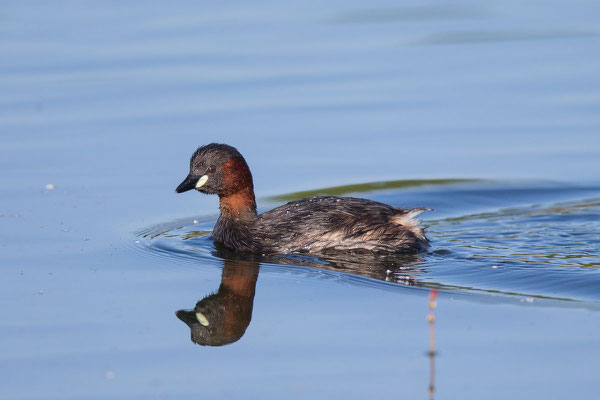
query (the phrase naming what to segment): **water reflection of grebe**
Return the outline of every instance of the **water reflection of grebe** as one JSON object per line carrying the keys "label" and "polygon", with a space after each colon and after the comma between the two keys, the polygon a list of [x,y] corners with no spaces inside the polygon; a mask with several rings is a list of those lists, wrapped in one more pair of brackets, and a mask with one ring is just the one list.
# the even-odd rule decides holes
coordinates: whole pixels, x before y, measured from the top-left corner
{"label": "water reflection of grebe", "polygon": [[419,254],[389,256],[389,257],[353,254],[346,257],[339,255],[335,258],[329,257],[320,259],[311,257],[289,256],[263,256],[238,253],[217,245],[215,256],[224,259],[221,284],[217,293],[209,295],[198,302],[192,311],[180,310],[176,312],[177,317],[188,325],[191,331],[191,339],[194,343],[212,346],[219,346],[235,342],[243,336],[251,320],[256,283],[258,276],[260,262],[286,265],[307,266],[317,269],[349,273],[348,277],[357,275],[384,281],[413,285],[417,284],[414,274],[421,259]]}
{"label": "water reflection of grebe", "polygon": [[177,317],[188,325],[191,331],[191,340],[196,344],[212,346],[220,346],[238,341],[244,334],[251,320],[256,283],[260,266],[257,262],[240,260],[225,260],[222,275],[221,284],[217,293],[212,294],[199,301],[192,311],[180,310],[176,312]]}
{"label": "water reflection of grebe", "polygon": [[317,257],[311,257],[292,255],[269,255],[261,257],[264,262],[287,265],[304,266],[322,270],[332,271],[358,276],[410,286],[418,285],[418,275],[425,273],[419,266],[422,259],[419,254],[405,254],[379,255],[367,253],[356,253],[354,254],[328,254]]}

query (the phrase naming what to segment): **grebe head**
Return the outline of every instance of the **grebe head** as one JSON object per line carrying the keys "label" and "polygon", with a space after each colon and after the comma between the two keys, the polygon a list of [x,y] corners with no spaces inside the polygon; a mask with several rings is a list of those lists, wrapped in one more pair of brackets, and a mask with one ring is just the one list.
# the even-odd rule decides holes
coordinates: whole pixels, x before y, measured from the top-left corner
{"label": "grebe head", "polygon": [[253,190],[252,177],[246,162],[241,154],[234,147],[224,144],[212,143],[201,147],[195,151],[190,160],[190,171],[188,176],[184,180],[176,189],[176,193],[181,193],[193,189],[209,194],[217,194],[220,196],[229,196],[245,189]]}

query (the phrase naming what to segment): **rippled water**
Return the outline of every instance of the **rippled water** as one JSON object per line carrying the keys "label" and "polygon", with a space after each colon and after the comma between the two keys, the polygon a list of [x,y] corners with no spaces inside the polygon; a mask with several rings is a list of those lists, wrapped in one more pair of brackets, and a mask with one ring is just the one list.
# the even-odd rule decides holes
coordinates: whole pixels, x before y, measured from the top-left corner
{"label": "rippled water", "polygon": [[[600,350],[598,309],[600,104],[600,4],[587,1],[530,3],[373,1],[283,2],[87,2],[1,1],[0,6],[0,372],[0,399],[59,399],[334,398],[547,399],[597,396]],[[263,211],[292,199],[322,193],[365,197],[402,207],[427,206],[437,211],[422,214],[433,244],[428,252],[415,256],[356,259],[342,254],[325,259],[294,255],[250,258],[215,249],[210,235],[218,210],[217,198],[192,193],[175,196],[172,191],[186,174],[189,156],[197,146],[213,141],[236,145],[251,166],[259,205]]]}
{"label": "rippled water", "polygon": [[[432,246],[426,253],[417,255],[375,256],[339,255],[327,258],[317,258],[299,255],[255,257],[255,260],[281,266],[284,271],[289,265],[304,266],[346,274],[353,274],[386,282],[452,291],[526,297],[528,302],[538,298],[598,302],[600,298],[600,186],[565,185],[539,182],[515,183],[474,181],[469,183],[425,184],[417,189],[389,190],[384,192],[370,191],[363,196],[398,206],[407,201],[411,203],[418,201],[444,211],[433,213],[424,220]],[[155,226],[138,233],[143,240],[135,241],[147,251],[165,256],[210,262],[211,257],[228,258],[227,254],[220,256],[212,241],[211,233],[215,218],[198,217]],[[336,192],[340,194],[357,195],[350,186]],[[333,189],[321,189],[315,193],[330,193]],[[407,182],[407,186],[419,186],[413,182]]]}

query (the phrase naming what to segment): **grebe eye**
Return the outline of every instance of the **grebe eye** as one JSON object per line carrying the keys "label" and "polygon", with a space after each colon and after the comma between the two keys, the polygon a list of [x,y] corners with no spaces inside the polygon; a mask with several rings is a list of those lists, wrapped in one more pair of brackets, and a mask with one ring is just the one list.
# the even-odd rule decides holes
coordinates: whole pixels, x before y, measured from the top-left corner
{"label": "grebe eye", "polygon": [[210,173],[214,173],[216,170],[217,169],[213,166],[212,166],[208,168],[207,172]]}

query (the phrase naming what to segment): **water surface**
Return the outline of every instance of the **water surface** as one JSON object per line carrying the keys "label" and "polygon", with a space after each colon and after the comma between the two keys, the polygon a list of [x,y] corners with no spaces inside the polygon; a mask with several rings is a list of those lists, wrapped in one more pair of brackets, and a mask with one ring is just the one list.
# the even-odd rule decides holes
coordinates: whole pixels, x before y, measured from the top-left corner
{"label": "water surface", "polygon": [[[63,1],[4,1],[0,6],[0,368],[0,399],[372,398],[554,398],[593,397],[598,391],[599,210],[600,98],[599,4],[590,1],[529,3],[416,2],[206,2],[150,3],[141,1],[92,3]],[[189,154],[198,146],[212,141],[233,144],[243,153],[252,169],[260,208],[265,210],[299,196],[333,192],[370,198],[403,207],[426,206],[437,210],[423,215],[433,246],[424,254],[376,260],[293,256],[245,258],[216,249],[209,235],[217,215],[217,198],[190,193],[176,197],[172,192],[187,172]],[[430,357],[429,295],[437,288],[435,357]]]}

